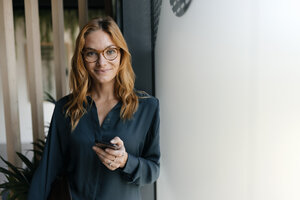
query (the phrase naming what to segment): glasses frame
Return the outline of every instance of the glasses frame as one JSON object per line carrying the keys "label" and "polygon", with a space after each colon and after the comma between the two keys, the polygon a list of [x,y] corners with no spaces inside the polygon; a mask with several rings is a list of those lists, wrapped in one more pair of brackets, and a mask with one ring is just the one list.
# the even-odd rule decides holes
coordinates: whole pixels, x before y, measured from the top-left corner
{"label": "glasses frame", "polygon": [[[100,54],[102,54],[103,57],[108,61],[112,61],[116,59],[120,53],[120,49],[122,48],[112,45],[107,47],[103,50],[99,50],[91,48],[84,48],[81,52],[82,56],[84,61],[88,63],[93,63],[98,62],[100,58]],[[86,60],[84,54],[88,49],[89,51],[89,49],[95,52],[97,52],[98,59],[94,60],[96,61],[91,62]],[[113,59],[107,59],[105,55],[104,56],[104,52],[108,49],[116,49],[117,51],[117,56]]]}

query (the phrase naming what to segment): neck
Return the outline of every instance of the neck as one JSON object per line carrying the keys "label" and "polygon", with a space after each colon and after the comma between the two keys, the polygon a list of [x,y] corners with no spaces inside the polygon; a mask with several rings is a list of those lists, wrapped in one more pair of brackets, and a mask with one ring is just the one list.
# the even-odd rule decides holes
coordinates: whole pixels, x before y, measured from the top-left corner
{"label": "neck", "polygon": [[92,98],[96,101],[96,100],[107,101],[111,100],[116,99],[114,91],[114,81],[111,81],[113,82],[102,84],[93,84],[92,88],[91,93]]}

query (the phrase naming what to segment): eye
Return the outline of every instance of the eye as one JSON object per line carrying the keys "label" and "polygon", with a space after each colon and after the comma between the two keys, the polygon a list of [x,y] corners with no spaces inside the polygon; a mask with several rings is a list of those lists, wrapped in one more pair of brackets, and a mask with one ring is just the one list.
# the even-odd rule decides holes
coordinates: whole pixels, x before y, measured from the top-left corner
{"label": "eye", "polygon": [[97,53],[93,51],[88,51],[84,54],[89,57],[97,55]]}
{"label": "eye", "polygon": [[105,52],[105,54],[109,55],[113,55],[117,53],[117,50],[114,48],[109,48],[111,49],[107,49]]}

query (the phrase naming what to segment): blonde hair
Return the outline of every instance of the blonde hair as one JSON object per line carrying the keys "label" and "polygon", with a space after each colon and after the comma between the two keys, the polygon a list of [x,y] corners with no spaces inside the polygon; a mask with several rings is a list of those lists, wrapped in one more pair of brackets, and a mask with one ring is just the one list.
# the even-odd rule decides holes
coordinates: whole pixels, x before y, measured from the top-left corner
{"label": "blonde hair", "polygon": [[122,103],[120,114],[121,119],[125,120],[127,119],[131,119],[138,107],[138,97],[134,90],[135,75],[132,68],[131,61],[131,57],[125,40],[118,26],[111,17],[106,17],[104,18],[97,18],[93,19],[84,26],[80,32],[76,40],[75,52],[72,58],[70,77],[70,87],[71,93],[70,98],[66,106],[66,116],[69,116],[71,120],[71,130],[73,131],[76,127],[80,119],[87,111],[88,106],[87,96],[91,90],[92,80],[85,66],[81,53],[85,44],[85,39],[89,33],[100,29],[110,35],[112,41],[120,48],[121,56],[120,65],[115,80],[114,91],[116,96]]}

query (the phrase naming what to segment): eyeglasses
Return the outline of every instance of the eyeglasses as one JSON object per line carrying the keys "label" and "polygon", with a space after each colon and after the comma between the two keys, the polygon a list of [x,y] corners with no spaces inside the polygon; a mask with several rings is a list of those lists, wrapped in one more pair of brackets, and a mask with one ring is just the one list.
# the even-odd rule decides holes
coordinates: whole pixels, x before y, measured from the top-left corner
{"label": "eyeglasses", "polygon": [[103,50],[98,50],[90,48],[83,49],[82,54],[84,60],[89,63],[93,63],[98,61],[100,57],[100,52],[106,60],[112,61],[117,58],[117,57],[119,53],[119,49],[121,48],[113,46],[109,46]]}

